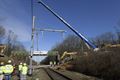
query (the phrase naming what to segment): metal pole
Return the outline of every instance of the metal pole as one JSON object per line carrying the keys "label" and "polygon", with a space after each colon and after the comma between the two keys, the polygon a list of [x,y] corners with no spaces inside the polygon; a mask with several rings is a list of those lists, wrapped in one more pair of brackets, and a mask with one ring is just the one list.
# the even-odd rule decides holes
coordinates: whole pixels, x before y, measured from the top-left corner
{"label": "metal pole", "polygon": [[48,6],[43,2],[41,1],[43,0],[39,0],[38,4],[39,3],[40,3],[47,9],[55,16],[62,22],[70,29],[79,37],[84,41],[86,42],[84,43],[86,43],[94,49],[98,48],[93,44],[80,33],[76,30],[68,23],[61,17]]}
{"label": "metal pole", "polygon": [[32,75],[32,71],[33,73],[32,69],[33,71],[32,60],[34,49],[34,36],[35,26],[34,28],[35,24],[34,26],[35,20],[35,16],[33,16],[33,21],[32,25],[33,23],[32,28],[32,33],[31,38],[32,42],[31,51],[30,61],[30,65],[29,74]]}
{"label": "metal pole", "polygon": [[[32,75],[32,54],[33,42],[32,43],[30,50],[30,57],[29,70],[29,75]],[[33,0],[31,0],[31,14],[32,18],[31,16],[32,20],[32,29],[31,40],[32,42],[33,36]]]}
{"label": "metal pole", "polygon": [[32,75],[32,48],[31,46],[30,52],[31,56],[30,54],[30,60],[29,71],[29,75]]}
{"label": "metal pole", "polygon": [[36,39],[37,43],[37,52],[39,49],[38,43],[39,45],[38,38],[38,32],[36,32],[36,36],[37,40]]}

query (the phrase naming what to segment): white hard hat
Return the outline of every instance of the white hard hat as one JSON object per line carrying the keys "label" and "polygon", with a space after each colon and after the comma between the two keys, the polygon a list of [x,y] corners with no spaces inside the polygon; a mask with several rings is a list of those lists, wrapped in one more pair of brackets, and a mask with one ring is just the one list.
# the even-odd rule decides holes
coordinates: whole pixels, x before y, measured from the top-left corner
{"label": "white hard hat", "polygon": [[13,61],[9,60],[8,59],[8,63],[11,63]]}
{"label": "white hard hat", "polygon": [[0,64],[3,65],[4,65],[4,62],[1,62]]}
{"label": "white hard hat", "polygon": [[22,65],[22,61],[20,64]]}

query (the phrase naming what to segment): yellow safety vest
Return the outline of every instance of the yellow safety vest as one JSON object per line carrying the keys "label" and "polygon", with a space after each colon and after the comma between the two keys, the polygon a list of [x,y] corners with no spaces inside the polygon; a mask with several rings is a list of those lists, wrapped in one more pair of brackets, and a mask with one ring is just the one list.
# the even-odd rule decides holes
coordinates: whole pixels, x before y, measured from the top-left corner
{"label": "yellow safety vest", "polygon": [[13,72],[14,68],[11,64],[7,64],[9,65],[5,65],[5,68],[4,73],[7,74],[11,74]]}
{"label": "yellow safety vest", "polygon": [[18,67],[19,69],[20,72],[22,68],[22,67],[21,63]]}
{"label": "yellow safety vest", "polygon": [[53,64],[51,60],[50,63],[51,66]]}
{"label": "yellow safety vest", "polygon": [[27,66],[23,66],[21,70],[21,74],[26,75],[28,71],[28,67]]}
{"label": "yellow safety vest", "polygon": [[54,61],[54,65],[56,65],[56,61]]}
{"label": "yellow safety vest", "polygon": [[5,69],[5,66],[0,66],[0,74],[3,74]]}

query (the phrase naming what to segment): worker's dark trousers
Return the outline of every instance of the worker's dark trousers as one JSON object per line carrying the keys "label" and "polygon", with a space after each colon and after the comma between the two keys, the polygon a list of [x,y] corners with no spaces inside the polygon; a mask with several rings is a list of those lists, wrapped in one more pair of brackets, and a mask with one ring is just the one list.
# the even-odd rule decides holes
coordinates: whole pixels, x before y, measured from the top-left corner
{"label": "worker's dark trousers", "polygon": [[5,74],[5,80],[11,80],[11,74]]}

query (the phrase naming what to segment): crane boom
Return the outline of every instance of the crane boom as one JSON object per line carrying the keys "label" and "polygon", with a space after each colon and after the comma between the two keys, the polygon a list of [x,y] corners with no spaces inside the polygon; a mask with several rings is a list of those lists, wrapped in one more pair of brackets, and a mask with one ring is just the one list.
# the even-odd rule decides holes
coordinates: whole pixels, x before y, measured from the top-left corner
{"label": "crane boom", "polygon": [[99,49],[98,48],[86,38],[80,33],[76,30],[68,23],[60,16],[55,12],[48,6],[41,0],[39,0],[38,4],[39,3],[40,3],[47,9],[55,16],[61,21],[70,29],[80,38],[91,47],[95,50]]}

